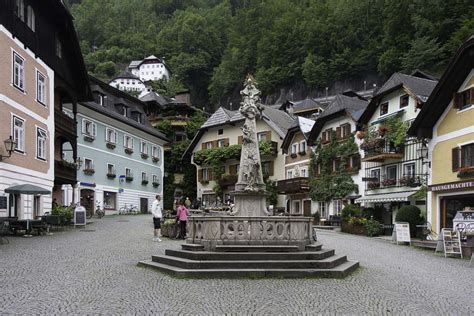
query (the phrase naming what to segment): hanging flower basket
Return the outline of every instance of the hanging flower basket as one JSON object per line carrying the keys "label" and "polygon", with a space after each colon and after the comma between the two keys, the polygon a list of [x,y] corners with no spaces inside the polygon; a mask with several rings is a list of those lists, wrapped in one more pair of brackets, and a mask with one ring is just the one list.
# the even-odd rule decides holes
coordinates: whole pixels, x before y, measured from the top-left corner
{"label": "hanging flower basket", "polygon": [[380,182],[368,182],[368,187],[370,190],[379,189],[380,187]]}
{"label": "hanging flower basket", "polygon": [[132,154],[133,153],[133,149],[129,148],[125,148],[125,150],[124,150],[126,154]]}
{"label": "hanging flower basket", "polygon": [[116,148],[116,144],[114,143],[107,142],[106,147],[110,149],[115,149]]}
{"label": "hanging flower basket", "polygon": [[157,188],[158,187],[159,187],[160,184],[158,182],[154,182],[152,183],[153,187]]}
{"label": "hanging flower basket", "polygon": [[95,139],[93,136],[85,135],[84,136],[84,141],[91,142],[93,142]]}
{"label": "hanging flower basket", "polygon": [[148,154],[144,153],[141,153],[141,158],[143,159],[147,159],[148,158]]}
{"label": "hanging flower basket", "polygon": [[116,174],[114,173],[107,173],[107,178],[112,179],[116,178]]}
{"label": "hanging flower basket", "polygon": [[159,162],[159,158],[157,157],[152,157],[152,162],[156,163]]}
{"label": "hanging flower basket", "polygon": [[388,187],[388,186],[392,186],[396,185],[396,179],[386,179],[382,181],[383,186]]}
{"label": "hanging flower basket", "polygon": [[474,177],[474,167],[465,167],[460,169],[457,176],[460,178],[465,178]]}
{"label": "hanging flower basket", "polygon": [[83,172],[85,175],[93,175],[95,172],[95,170],[93,169],[84,169]]}

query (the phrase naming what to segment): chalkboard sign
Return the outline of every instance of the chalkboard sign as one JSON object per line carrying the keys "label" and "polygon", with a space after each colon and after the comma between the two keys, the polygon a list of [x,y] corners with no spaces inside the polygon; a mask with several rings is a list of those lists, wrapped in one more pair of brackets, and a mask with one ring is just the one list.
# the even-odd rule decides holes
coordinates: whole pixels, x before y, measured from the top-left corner
{"label": "chalkboard sign", "polygon": [[75,208],[74,213],[74,224],[75,226],[80,225],[86,225],[86,210],[83,206],[79,206]]}
{"label": "chalkboard sign", "polygon": [[7,197],[5,196],[0,196],[0,209],[7,209]]}
{"label": "chalkboard sign", "polygon": [[395,240],[397,243],[402,242],[408,242],[411,244],[410,230],[409,223],[395,223],[394,229],[394,233]]}

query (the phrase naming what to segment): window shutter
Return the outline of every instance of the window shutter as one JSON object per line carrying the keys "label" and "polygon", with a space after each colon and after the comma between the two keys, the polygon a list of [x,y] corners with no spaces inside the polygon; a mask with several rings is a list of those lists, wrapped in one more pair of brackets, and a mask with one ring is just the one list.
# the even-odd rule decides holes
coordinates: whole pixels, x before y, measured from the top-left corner
{"label": "window shutter", "polygon": [[336,135],[337,139],[341,139],[342,137],[341,130],[341,126],[337,127],[336,128]]}
{"label": "window shutter", "polygon": [[85,134],[86,134],[86,128],[85,119],[82,119],[82,133]]}
{"label": "window shutter", "polygon": [[94,137],[97,136],[97,131],[96,124],[94,123],[92,123],[92,134]]}
{"label": "window shutter", "polygon": [[461,102],[460,97],[462,95],[456,92],[453,95],[453,102],[454,108],[459,109],[461,106]]}
{"label": "window shutter", "polygon": [[474,104],[474,88],[470,88],[470,103],[471,105]]}
{"label": "window shutter", "polygon": [[210,148],[217,148],[218,146],[218,140],[214,140],[213,142],[212,140],[212,147]]}
{"label": "window shutter", "polygon": [[271,141],[271,131],[267,131],[265,132],[266,134],[266,139],[267,141]]}
{"label": "window shutter", "polygon": [[243,136],[241,135],[239,136],[238,137],[238,143],[240,146],[243,142]]}
{"label": "window shutter", "polygon": [[224,146],[227,147],[229,146],[229,138],[225,138],[224,141]]}
{"label": "window shutter", "polygon": [[202,150],[206,149],[206,142],[203,142],[202,145]]}
{"label": "window shutter", "polygon": [[198,181],[201,182],[203,178],[203,169],[199,169],[201,170],[198,170]]}
{"label": "window shutter", "polygon": [[452,149],[452,171],[455,172],[459,170],[459,151],[460,151],[458,147],[456,147]]}
{"label": "window shutter", "polygon": [[269,176],[273,176],[274,174],[274,161],[270,161],[268,164],[268,170]]}

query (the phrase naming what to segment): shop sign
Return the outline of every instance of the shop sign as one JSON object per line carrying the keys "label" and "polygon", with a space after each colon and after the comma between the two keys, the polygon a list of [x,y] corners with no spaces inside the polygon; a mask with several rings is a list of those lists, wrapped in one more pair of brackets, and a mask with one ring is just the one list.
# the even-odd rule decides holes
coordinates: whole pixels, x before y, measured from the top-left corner
{"label": "shop sign", "polygon": [[474,187],[474,181],[464,181],[462,182],[457,182],[444,184],[438,185],[433,185],[429,186],[429,191],[436,192],[438,191],[453,190],[468,188]]}
{"label": "shop sign", "polygon": [[393,241],[396,241],[397,245],[400,242],[407,242],[411,244],[410,232],[409,223],[403,222],[398,222],[400,223],[395,223],[392,238]]}

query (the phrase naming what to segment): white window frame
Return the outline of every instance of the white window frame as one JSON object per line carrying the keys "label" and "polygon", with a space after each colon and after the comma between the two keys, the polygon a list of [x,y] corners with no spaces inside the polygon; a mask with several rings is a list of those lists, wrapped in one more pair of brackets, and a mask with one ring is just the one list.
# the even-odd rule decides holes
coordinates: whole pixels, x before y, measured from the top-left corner
{"label": "white window frame", "polygon": [[300,176],[303,177],[308,177],[308,172],[307,168],[301,168],[300,171]]}
{"label": "white window frame", "polygon": [[38,70],[36,70],[36,100],[41,104],[45,106],[47,101],[46,96],[46,76]]}
{"label": "white window frame", "polygon": [[217,142],[217,147],[225,147],[225,139],[219,139]]}
{"label": "white window frame", "polygon": [[305,153],[306,151],[306,140],[305,142],[304,140],[300,142],[299,145],[299,152],[301,153]]}
{"label": "white window frame", "polygon": [[293,170],[287,170],[286,176],[287,174],[287,179],[292,179],[293,177]]}
{"label": "white window frame", "polygon": [[258,142],[259,142],[263,140],[267,140],[267,134],[268,132],[266,131],[261,132],[257,133],[257,138]]}
{"label": "white window frame", "polygon": [[24,22],[25,20],[24,2],[24,0],[16,0],[15,3],[15,14],[20,20]]}
{"label": "white window frame", "polygon": [[[132,136],[127,134],[124,134],[124,148],[132,149],[133,151],[134,144],[134,140]],[[127,139],[130,139],[131,141],[131,146],[128,146],[128,142]]]}
{"label": "white window frame", "polygon": [[125,176],[128,177],[133,177],[132,170],[131,168],[125,168]]}
{"label": "white window frame", "polygon": [[46,160],[46,146],[47,134],[46,130],[43,129],[39,127],[36,127],[36,158],[42,160]]}
{"label": "white window frame", "polygon": [[35,32],[36,22],[35,17],[35,13],[31,5],[28,5],[27,8],[27,15],[26,22],[29,28],[34,32]]}
{"label": "white window frame", "polygon": [[12,61],[12,82],[13,86],[14,86],[23,92],[25,91],[25,60],[21,55],[14,51],[13,50]]}
{"label": "white window frame", "polygon": [[[115,172],[115,165],[110,163],[107,163],[107,174],[115,174],[116,170]],[[112,166],[111,167],[111,168],[108,167]]]}
{"label": "white window frame", "polygon": [[[94,169],[94,163],[93,159],[88,158],[84,158],[84,169],[89,169]],[[88,168],[87,163],[87,161],[90,161],[90,165],[89,168]]]}
{"label": "white window frame", "polygon": [[[13,114],[12,119],[12,135],[13,139],[16,143],[14,151],[18,152],[23,153],[25,152],[25,131],[26,125],[25,127],[26,122],[25,120]],[[16,126],[16,121],[17,121],[21,122],[22,126],[21,128]]]}
{"label": "white window frame", "polygon": [[318,201],[317,203],[319,214],[320,212],[320,217],[323,218],[327,219],[327,203],[324,201]]}
{"label": "white window frame", "polygon": [[[83,134],[90,137],[95,138],[97,134],[97,129],[96,125],[93,121],[86,119],[83,118],[82,121],[82,134]],[[88,126],[90,126],[90,129],[92,130],[88,130]],[[90,125],[88,125],[89,123]]]}
{"label": "white window frame", "polygon": [[291,154],[297,154],[299,148],[297,147],[299,147],[298,143],[293,143],[291,147]]}
{"label": "white window frame", "polygon": [[147,173],[145,172],[141,172],[141,180],[143,181],[147,181],[148,180],[147,177]]}
{"label": "white window frame", "polygon": [[[385,167],[385,177],[386,179],[397,180],[397,176],[398,170],[397,165],[389,165]],[[395,169],[395,177],[393,178],[389,178],[389,169]]]}
{"label": "white window frame", "polygon": [[209,169],[207,168],[203,168],[205,169],[201,169],[203,170],[203,174],[202,179],[204,181],[209,181],[210,179],[209,173]]}
{"label": "white window frame", "polygon": [[156,158],[160,158],[159,149],[157,146],[153,146],[152,149],[152,157]]}
{"label": "white window frame", "polygon": [[144,154],[148,154],[148,144],[146,142],[142,141],[140,141],[140,152]]}
{"label": "white window frame", "polygon": [[[111,128],[107,127],[106,128],[106,132],[105,139],[106,137],[106,142],[113,144],[116,144],[117,142],[117,131]],[[109,134],[110,133],[112,134]]]}
{"label": "white window frame", "polygon": [[152,183],[158,183],[158,176],[156,174],[152,174]]}
{"label": "white window frame", "polygon": [[370,171],[370,175],[371,179],[372,177],[376,177],[372,174],[377,173],[378,175],[378,182],[381,182],[381,169],[379,168],[375,168],[377,169],[373,169]]}
{"label": "white window frame", "polygon": [[333,208],[334,214],[332,215],[340,215],[342,210],[343,206],[342,200],[338,199],[337,200],[333,200]]}
{"label": "white window frame", "polygon": [[[407,163],[403,164],[403,176],[408,177],[414,177],[416,174],[416,163],[414,162],[409,162],[411,163]],[[407,173],[407,169],[413,167],[412,171],[414,171],[411,173]]]}

